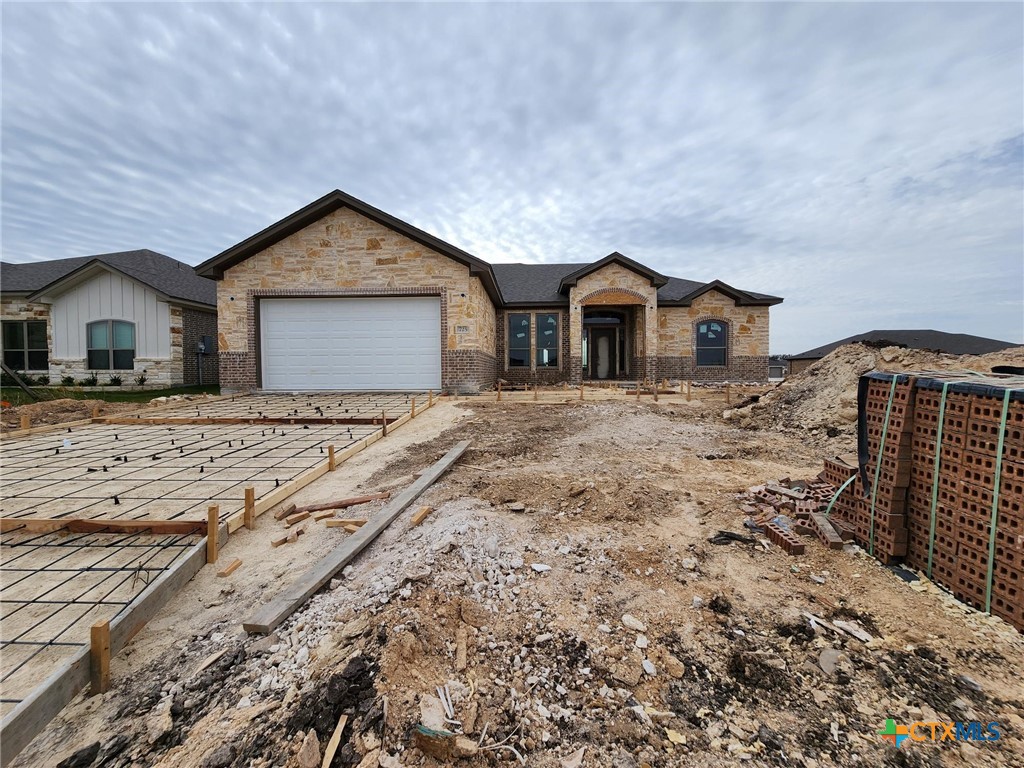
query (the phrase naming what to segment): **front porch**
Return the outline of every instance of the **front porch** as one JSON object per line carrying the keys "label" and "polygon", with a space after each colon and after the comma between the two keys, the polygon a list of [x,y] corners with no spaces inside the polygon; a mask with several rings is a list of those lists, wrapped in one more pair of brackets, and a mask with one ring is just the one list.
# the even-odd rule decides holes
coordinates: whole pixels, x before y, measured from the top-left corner
{"label": "front porch", "polygon": [[642,331],[644,316],[642,305],[612,305],[614,306],[581,307],[581,347],[580,351],[582,380],[595,382],[635,380],[644,377],[644,335]]}

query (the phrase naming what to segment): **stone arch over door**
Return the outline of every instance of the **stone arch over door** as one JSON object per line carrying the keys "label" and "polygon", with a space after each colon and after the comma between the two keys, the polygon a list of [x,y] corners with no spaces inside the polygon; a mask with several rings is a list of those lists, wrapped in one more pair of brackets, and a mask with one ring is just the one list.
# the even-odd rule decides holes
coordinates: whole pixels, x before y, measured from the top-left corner
{"label": "stone arch over door", "polygon": [[610,287],[599,289],[588,294],[578,301],[581,306],[623,305],[648,304],[648,298],[639,292],[630,289]]}

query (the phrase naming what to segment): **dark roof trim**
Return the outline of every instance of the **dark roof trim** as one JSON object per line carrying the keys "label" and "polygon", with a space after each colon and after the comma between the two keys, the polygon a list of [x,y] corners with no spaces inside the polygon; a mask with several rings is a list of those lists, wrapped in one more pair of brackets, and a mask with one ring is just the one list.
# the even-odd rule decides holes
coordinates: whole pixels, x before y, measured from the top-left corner
{"label": "dark roof trim", "polygon": [[658,306],[691,306],[694,300],[708,292],[715,290],[725,295],[733,300],[737,306],[772,306],[782,303],[783,299],[779,297],[763,295],[755,296],[730,286],[720,280],[715,280],[701,286],[697,289],[686,295],[674,300],[659,300]]}
{"label": "dark roof trim", "polygon": [[61,292],[65,285],[75,282],[87,273],[99,270],[113,273],[138,284],[143,285],[157,295],[160,300],[177,305],[181,305],[205,308],[216,308],[216,304],[209,304],[171,296],[135,276],[131,275],[104,261],[99,256],[91,259],[79,267],[36,290],[25,295],[28,301],[34,301],[50,293]]}
{"label": "dark roof trim", "polygon": [[222,279],[225,270],[247,259],[341,208],[348,208],[370,219],[468,267],[471,275],[479,277],[495,305],[502,304],[501,294],[488,263],[438,238],[339,190],[335,190],[252,236],[195,267],[195,272],[201,276],[218,280]]}
{"label": "dark roof trim", "polygon": [[660,288],[668,283],[668,278],[633,260],[616,251],[599,260],[565,276],[559,284],[559,292],[567,296],[569,287],[577,285],[580,279],[612,263],[616,263],[630,270],[643,277],[647,278],[653,287]]}
{"label": "dark roof trim", "polygon": [[569,302],[567,297],[563,302],[545,301],[506,302],[497,309],[529,309],[544,308],[563,309],[569,306]]}

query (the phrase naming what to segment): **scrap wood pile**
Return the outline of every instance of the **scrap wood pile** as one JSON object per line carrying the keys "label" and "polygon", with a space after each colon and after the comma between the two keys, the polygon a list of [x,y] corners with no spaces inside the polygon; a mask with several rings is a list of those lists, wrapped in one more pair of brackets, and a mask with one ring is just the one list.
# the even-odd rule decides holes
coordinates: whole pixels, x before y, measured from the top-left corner
{"label": "scrap wood pile", "polygon": [[[875,372],[862,377],[859,399],[859,458],[828,458],[816,481],[751,489],[756,503],[742,508],[753,517],[747,525],[757,527],[793,555],[804,546],[793,534],[812,532],[820,537],[820,511],[835,497],[826,522],[846,539],[851,537],[882,563],[905,562],[973,607],[999,616],[1024,631],[1024,377],[969,373],[888,374]],[[812,531],[802,530],[803,518],[809,520]],[[810,499],[793,496],[793,487]]]}

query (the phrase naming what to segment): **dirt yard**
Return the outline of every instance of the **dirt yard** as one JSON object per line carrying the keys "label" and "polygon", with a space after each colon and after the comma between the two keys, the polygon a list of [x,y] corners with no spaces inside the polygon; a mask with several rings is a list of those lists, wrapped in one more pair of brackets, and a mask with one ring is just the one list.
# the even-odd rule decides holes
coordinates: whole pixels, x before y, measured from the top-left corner
{"label": "dirt yard", "polygon": [[[360,491],[402,487],[459,440],[472,440],[470,452],[418,501],[436,509],[418,528],[401,517],[351,566],[270,637],[247,636],[239,623],[345,535],[316,525],[293,546],[268,547],[282,526],[266,516],[255,531],[232,537],[221,558],[242,557],[244,565],[226,580],[207,567],[113,664],[113,691],[75,700],[20,757],[15,766],[144,766],[214,768],[225,766],[317,766],[341,715],[349,716],[333,766],[529,765],[537,768],[754,765],[801,766],[1024,766],[1023,637],[1005,624],[965,609],[932,587],[908,583],[853,548],[834,552],[807,538],[807,554],[792,558],[773,545],[708,542],[718,530],[744,532],[738,496],[754,483],[817,475],[822,457],[854,450],[850,430],[772,431],[722,418],[723,403],[699,401],[687,404],[615,402],[511,403],[467,399],[440,404],[297,495],[296,503],[312,503]],[[966,721],[999,722],[1003,738],[990,742],[907,742],[898,749],[878,735],[889,717],[898,723]],[[416,745],[418,724],[466,734],[457,756],[429,757]],[[868,643],[808,622],[807,615],[855,622],[873,637]]]}

